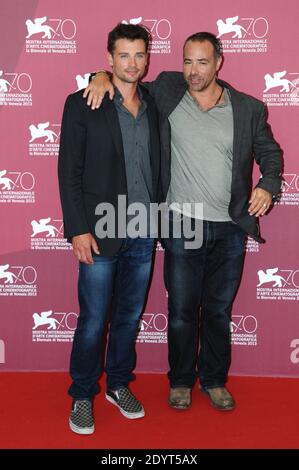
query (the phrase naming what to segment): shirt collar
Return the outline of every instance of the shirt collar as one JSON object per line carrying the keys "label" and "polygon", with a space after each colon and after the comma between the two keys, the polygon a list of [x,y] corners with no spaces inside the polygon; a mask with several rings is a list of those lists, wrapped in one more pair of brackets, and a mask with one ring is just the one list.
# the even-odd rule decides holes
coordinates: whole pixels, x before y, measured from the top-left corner
{"label": "shirt collar", "polygon": [[[122,103],[123,101],[123,97],[121,93],[118,88],[114,85],[114,92],[115,90],[114,101],[115,99],[118,103]],[[139,97],[142,104],[144,103],[143,96],[143,94],[141,89],[138,85],[137,90],[137,92]]]}

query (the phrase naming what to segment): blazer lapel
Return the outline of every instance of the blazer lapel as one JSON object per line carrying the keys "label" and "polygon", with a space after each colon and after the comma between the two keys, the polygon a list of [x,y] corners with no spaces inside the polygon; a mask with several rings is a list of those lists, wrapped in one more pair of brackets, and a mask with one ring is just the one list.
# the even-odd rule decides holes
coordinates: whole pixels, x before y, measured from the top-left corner
{"label": "blazer lapel", "polygon": [[188,87],[186,82],[184,78],[182,77],[181,81],[175,84],[169,92],[165,97],[163,100],[163,107],[158,105],[159,109],[159,110],[164,116],[168,118],[169,116],[179,103],[183,97]]}
{"label": "blazer lapel", "polygon": [[246,117],[242,104],[243,98],[241,94],[237,92],[225,82],[217,80],[221,84],[219,85],[225,86],[229,90],[232,107],[233,113],[233,157],[232,176],[234,177],[236,174],[238,164],[242,149],[241,150],[242,137],[244,129]]}
{"label": "blazer lapel", "polygon": [[244,123],[245,119],[244,112],[242,112],[242,97],[241,97],[231,89],[231,101],[233,112],[233,129],[234,133],[233,148],[233,152],[234,156],[238,156],[241,150],[240,145],[241,147],[241,140],[244,127]]}
{"label": "blazer lapel", "polygon": [[124,154],[123,147],[121,130],[117,113],[113,101],[111,101],[106,97],[103,102],[103,106],[104,114],[108,124],[108,128],[110,132],[119,157],[124,158]]}

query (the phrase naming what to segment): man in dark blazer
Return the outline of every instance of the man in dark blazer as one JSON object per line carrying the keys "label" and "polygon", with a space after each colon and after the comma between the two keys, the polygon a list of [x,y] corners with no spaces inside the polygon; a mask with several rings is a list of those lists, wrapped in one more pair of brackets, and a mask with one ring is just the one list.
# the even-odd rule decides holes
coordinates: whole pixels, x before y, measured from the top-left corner
{"label": "man in dark blazer", "polygon": [[[281,186],[281,152],[266,122],[265,108],[262,102],[235,89],[216,77],[222,63],[222,50],[220,41],[211,33],[202,32],[189,36],[184,45],[184,59],[183,72],[163,72],[147,86],[157,105],[160,117],[161,155],[161,177],[163,194],[171,208],[170,218],[189,217],[194,226],[197,217],[194,210],[186,209],[183,203],[203,204],[202,227],[203,245],[197,249],[187,249],[185,236],[164,238],[165,252],[165,281],[168,292],[169,318],[168,338],[170,370],[168,374],[170,382],[169,406],[185,410],[191,406],[191,391],[195,381],[199,376],[202,391],[210,397],[211,404],[218,409],[225,411],[234,409],[235,401],[225,386],[231,361],[230,324],[232,304],[240,282],[243,267],[245,238],[246,234],[263,243],[259,230],[258,217],[267,213]],[[101,74],[84,92],[93,109],[99,106],[103,92],[112,90]],[[252,170],[254,158],[260,169],[261,176],[256,186],[252,186]],[[198,335],[201,343],[198,355]],[[104,89],[99,83],[105,83]]]}
{"label": "man in dark blazer", "polygon": [[[71,430],[80,434],[90,434],[94,432],[93,397],[100,390],[97,381],[101,372],[101,354],[103,350],[105,326],[110,309],[111,318],[106,360],[107,386],[106,399],[118,407],[124,416],[130,419],[142,418],[145,413],[142,405],[128,389],[135,363],[134,343],[149,281],[154,243],[153,235],[147,230],[140,236],[132,236],[120,225],[117,215],[126,223],[133,220],[127,216],[130,205],[139,203],[148,210],[152,202],[156,202],[158,195],[160,164],[160,145],[157,112],[153,99],[145,88],[137,85],[147,66],[148,32],[140,26],[120,24],[108,34],[108,60],[113,69],[112,81],[116,91],[113,101],[105,99],[101,108],[94,112],[87,108],[82,91],[69,96],[66,101],[63,118],[59,159],[59,183],[64,222],[65,237],[72,243],[74,254],[80,263],[78,289],[80,313],[74,339],[70,367],[72,383],[68,393],[74,398],[69,423]],[[111,225],[113,233],[104,230],[104,225]],[[103,207],[113,209],[108,218]],[[99,213],[106,217],[102,225]]]}

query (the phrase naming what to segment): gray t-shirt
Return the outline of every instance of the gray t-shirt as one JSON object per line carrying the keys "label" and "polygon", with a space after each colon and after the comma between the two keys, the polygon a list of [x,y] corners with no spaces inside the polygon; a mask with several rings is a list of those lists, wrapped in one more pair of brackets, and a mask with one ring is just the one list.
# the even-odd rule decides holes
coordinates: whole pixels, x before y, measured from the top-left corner
{"label": "gray t-shirt", "polygon": [[233,117],[232,108],[228,91],[224,89],[225,102],[205,111],[199,105],[187,91],[178,105],[169,117],[171,129],[171,181],[166,201],[175,209],[187,216],[197,217],[193,210],[182,210],[182,203],[192,203],[196,202],[203,203],[203,219],[210,221],[231,221],[228,211],[231,194],[232,164],[233,150]]}

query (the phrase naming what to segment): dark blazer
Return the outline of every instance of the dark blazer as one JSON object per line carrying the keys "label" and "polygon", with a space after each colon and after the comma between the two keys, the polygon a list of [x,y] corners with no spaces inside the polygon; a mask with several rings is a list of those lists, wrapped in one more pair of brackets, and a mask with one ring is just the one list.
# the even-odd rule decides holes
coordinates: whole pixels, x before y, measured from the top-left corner
{"label": "dark blazer", "polygon": [[[252,188],[252,170],[254,157],[259,166],[262,176],[256,186],[265,189],[275,196],[280,192],[281,184],[282,159],[280,148],[273,138],[270,128],[266,122],[266,114],[264,104],[260,101],[246,94],[237,91],[225,82],[218,80],[219,84],[229,89],[233,112],[234,129],[231,198],[229,209],[230,217],[247,233],[260,242],[264,241],[259,234],[259,226],[257,218],[248,214],[248,203]],[[162,167],[161,178],[163,197],[167,195],[171,177],[170,172],[171,148],[170,144],[171,134],[168,118],[171,113],[179,103],[187,89],[187,84],[181,72],[162,72],[155,81],[145,84],[154,98],[159,111],[160,118],[161,162]]]}
{"label": "dark blazer", "polygon": [[[86,233],[91,233],[97,241],[101,255],[109,256],[115,254],[121,246],[123,240],[117,237],[117,223],[116,225],[116,238],[98,239],[95,233],[95,226],[100,217],[95,214],[96,205],[103,202],[112,204],[117,216],[118,204],[118,195],[127,195],[126,171],[122,139],[118,116],[114,103],[106,95],[100,108],[92,111],[83,97],[83,90],[68,96],[65,104],[62,123],[58,168],[59,184],[64,223],[64,236],[70,241],[73,236]],[[147,103],[147,111],[150,133],[150,155],[152,175],[153,202],[158,201],[160,164],[160,148],[158,116],[154,101],[146,89],[142,87],[143,98]]]}

